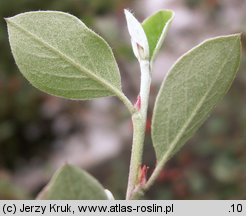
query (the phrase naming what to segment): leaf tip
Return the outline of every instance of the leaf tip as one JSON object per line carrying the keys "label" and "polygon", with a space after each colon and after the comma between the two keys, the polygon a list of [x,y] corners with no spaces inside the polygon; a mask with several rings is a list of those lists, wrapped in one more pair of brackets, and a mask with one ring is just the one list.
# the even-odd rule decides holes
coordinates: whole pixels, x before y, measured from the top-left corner
{"label": "leaf tip", "polygon": [[131,9],[124,9],[124,13],[126,17],[133,16],[133,13],[129,10]]}
{"label": "leaf tip", "polygon": [[5,22],[8,23],[9,23],[9,22],[11,18],[7,17],[8,18],[4,18]]}
{"label": "leaf tip", "polygon": [[129,9],[124,9],[124,13],[127,21],[128,22],[132,19],[136,19],[133,14]]}
{"label": "leaf tip", "polygon": [[65,173],[73,170],[74,168],[74,166],[73,166],[67,162],[65,162],[57,171],[57,173],[60,173],[58,174],[62,173],[66,172]]}
{"label": "leaf tip", "polygon": [[61,168],[62,170],[65,169],[71,169],[73,166],[67,162],[65,162]]}
{"label": "leaf tip", "polygon": [[148,42],[147,37],[143,28],[141,24],[128,9],[124,9],[128,30],[131,38],[131,40],[133,51],[138,60],[145,60],[149,58],[149,46]]}

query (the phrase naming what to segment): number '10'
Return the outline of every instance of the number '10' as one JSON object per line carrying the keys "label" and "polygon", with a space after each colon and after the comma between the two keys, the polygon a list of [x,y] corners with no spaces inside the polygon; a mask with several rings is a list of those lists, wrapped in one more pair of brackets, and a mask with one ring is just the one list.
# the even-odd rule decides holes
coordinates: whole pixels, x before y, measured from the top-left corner
{"label": "number '10'", "polygon": [[242,212],[242,204],[232,204],[231,207],[233,212]]}

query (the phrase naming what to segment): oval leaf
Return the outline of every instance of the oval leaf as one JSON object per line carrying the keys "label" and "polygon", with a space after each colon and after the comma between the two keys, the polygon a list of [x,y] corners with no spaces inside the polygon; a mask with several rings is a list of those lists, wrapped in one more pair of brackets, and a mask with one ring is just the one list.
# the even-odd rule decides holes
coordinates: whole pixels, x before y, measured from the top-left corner
{"label": "oval leaf", "polygon": [[37,199],[54,200],[106,200],[107,196],[103,188],[98,181],[86,172],[74,166],[69,165],[65,165],[57,171],[54,175],[49,183],[38,196]]}
{"label": "oval leaf", "polygon": [[16,62],[20,70],[23,74],[34,86],[47,93],[58,96],[71,99],[81,99],[81,100],[120,94],[121,90],[120,76],[118,68],[111,50],[107,43],[99,36],[85,26],[80,20],[73,16],[66,13],[53,11],[39,11],[37,12],[28,12],[6,19],[8,27],[9,38],[12,51]]}
{"label": "oval leaf", "polygon": [[165,37],[170,24],[174,17],[174,12],[170,10],[161,10],[146,19],[142,24],[148,40],[150,56],[151,61],[153,61],[155,57],[159,50],[160,49]]}
{"label": "oval leaf", "polygon": [[187,141],[207,118],[211,111],[226,93],[231,85],[239,66],[240,60],[240,35],[232,35],[208,40],[181,57],[169,72],[166,79],[162,84],[156,101],[153,115],[152,130],[152,139],[158,162],[164,163],[171,156]]}

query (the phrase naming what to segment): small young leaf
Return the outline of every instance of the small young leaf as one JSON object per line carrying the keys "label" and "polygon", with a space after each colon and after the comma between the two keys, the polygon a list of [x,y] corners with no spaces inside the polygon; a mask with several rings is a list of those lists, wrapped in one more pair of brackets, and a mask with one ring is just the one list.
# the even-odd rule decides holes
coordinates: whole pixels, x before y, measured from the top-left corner
{"label": "small young leaf", "polygon": [[106,200],[107,196],[103,188],[98,181],[86,172],[74,166],[69,165],[65,165],[57,171],[54,175],[49,183],[38,196],[37,199],[54,200]]}
{"label": "small young leaf", "polygon": [[150,56],[151,61],[153,61],[155,57],[159,50],[160,49],[165,37],[170,24],[174,17],[174,12],[170,10],[162,10],[158,12],[147,18],[142,24],[148,40]]}
{"label": "small young leaf", "polygon": [[156,100],[153,116],[152,129],[152,135],[153,143],[158,162],[162,161],[162,164],[177,151],[194,133],[206,119],[215,106],[227,92],[234,78],[239,66],[241,46],[240,43],[240,35],[231,35],[208,40],[190,51],[178,60],[176,64],[172,68],[168,74],[166,80],[163,82]]}
{"label": "small young leaf", "polygon": [[120,76],[118,68],[111,50],[107,43],[99,36],[85,26],[80,20],[73,16],[66,13],[54,11],[40,11],[36,12],[28,12],[6,19],[8,27],[9,38],[12,51],[16,62],[20,70],[23,74],[34,86],[47,93],[58,96],[71,99],[89,99],[120,94],[121,90]]}
{"label": "small young leaf", "polygon": [[131,37],[131,41],[134,54],[139,61],[144,60],[148,60],[149,58],[149,47],[147,38],[144,30],[142,26],[138,21],[133,15],[132,13],[127,10],[124,10],[127,22],[128,30]]}

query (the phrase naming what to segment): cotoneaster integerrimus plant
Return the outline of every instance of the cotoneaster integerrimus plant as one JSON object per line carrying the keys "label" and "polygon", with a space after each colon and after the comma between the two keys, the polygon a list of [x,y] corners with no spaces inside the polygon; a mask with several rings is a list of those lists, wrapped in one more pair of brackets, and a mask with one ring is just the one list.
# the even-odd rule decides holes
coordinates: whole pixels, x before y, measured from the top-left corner
{"label": "cotoneaster integerrimus plant", "polygon": [[[212,38],[197,46],[182,56],[172,67],[164,79],[159,91],[154,107],[151,132],[157,162],[154,170],[147,180],[146,173],[146,167],[142,165],[143,147],[153,63],[162,44],[174,14],[171,10],[161,10],[149,17],[142,23],[138,22],[131,12],[125,9],[125,13],[133,51],[139,63],[141,72],[141,83],[138,97],[134,104],[126,97],[121,88],[121,80],[119,70],[111,49],[104,39],[95,33],[76,17],[66,13],[55,11],[40,11],[23,13],[6,19],[8,27],[9,39],[14,58],[21,72],[33,86],[49,94],[69,99],[84,100],[110,96],[117,96],[127,108],[132,118],[133,128],[133,140],[126,199],[139,199],[154,183],[166,163],[184,144],[188,140],[207,118],[215,106],[223,97],[231,85],[240,64],[241,46],[241,35],[237,34]],[[87,173],[76,167],[70,165],[66,165],[57,171],[49,183],[37,197],[41,199],[112,199],[113,195],[102,187],[99,182]]]}

